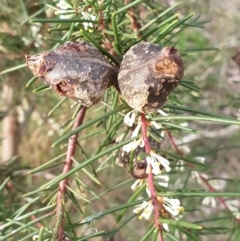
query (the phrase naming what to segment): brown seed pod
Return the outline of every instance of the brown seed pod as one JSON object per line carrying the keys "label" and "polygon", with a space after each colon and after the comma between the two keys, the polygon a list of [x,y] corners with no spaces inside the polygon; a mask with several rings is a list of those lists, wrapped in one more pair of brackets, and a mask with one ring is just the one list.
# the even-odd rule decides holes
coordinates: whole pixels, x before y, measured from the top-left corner
{"label": "brown seed pod", "polygon": [[118,80],[119,87],[122,94],[129,106],[138,111],[145,113],[149,113],[154,112],[163,107],[171,91],[176,87],[183,77],[184,69],[181,57],[178,51],[172,47],[166,47],[162,49],[158,46],[151,43],[140,43],[131,47],[126,53],[121,64]]}
{"label": "brown seed pod", "polygon": [[86,106],[90,106],[99,102],[108,87],[112,85],[117,85],[117,79],[118,69],[114,67],[110,64],[99,50],[88,43],[83,41],[77,41],[75,42],[68,42],[52,51],[43,52],[32,56],[26,54],[27,65],[35,76],[42,79],[56,91],[61,95],[68,97]]}
{"label": "brown seed pod", "polygon": [[[119,152],[118,157],[116,161],[116,163],[120,166],[125,168],[133,178],[138,179],[142,179],[147,178],[148,174],[146,173],[147,163],[146,157],[143,159],[139,160],[138,158],[141,154],[145,153],[145,147],[142,147],[138,146],[135,150],[134,157],[132,163],[132,168],[129,172],[128,168],[129,170],[130,153],[125,151],[121,148]],[[152,148],[160,149],[161,145],[160,143],[153,139],[154,138],[149,137],[149,143]]]}

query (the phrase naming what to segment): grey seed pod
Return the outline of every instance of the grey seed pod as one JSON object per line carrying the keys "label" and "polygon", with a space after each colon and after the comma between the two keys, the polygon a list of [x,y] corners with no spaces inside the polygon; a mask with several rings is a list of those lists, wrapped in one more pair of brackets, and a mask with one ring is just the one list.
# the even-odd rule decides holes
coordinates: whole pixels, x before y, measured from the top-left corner
{"label": "grey seed pod", "polygon": [[[138,179],[142,179],[147,178],[148,174],[146,172],[147,165],[147,161],[146,158],[139,160],[138,161],[138,156],[143,153],[145,153],[145,147],[142,147],[138,146],[135,150],[135,152],[132,165],[132,170],[129,171],[129,173],[133,178]],[[130,153],[125,151],[121,148],[118,155],[116,162],[119,166],[123,167],[128,171],[129,164],[130,158]],[[160,149],[161,145],[160,143],[153,139],[154,138],[149,137],[149,143],[152,148]]]}
{"label": "grey seed pod", "polygon": [[130,107],[138,111],[145,113],[150,113],[155,112],[164,106],[171,91],[178,85],[182,78],[184,71],[183,62],[179,53],[174,47],[166,47],[162,49],[158,46],[151,43],[145,43],[140,43],[133,46],[128,50],[124,56],[120,69],[118,77],[118,82],[121,93]]}
{"label": "grey seed pod", "polygon": [[111,65],[100,51],[89,43],[82,41],[78,41],[74,42],[68,42],[52,51],[43,52],[32,56],[26,54],[27,65],[35,76],[42,79],[56,91],[61,95],[65,96],[79,102],[83,105],[88,106],[98,103],[103,96],[107,88],[112,85],[117,85],[117,79],[118,69]]}

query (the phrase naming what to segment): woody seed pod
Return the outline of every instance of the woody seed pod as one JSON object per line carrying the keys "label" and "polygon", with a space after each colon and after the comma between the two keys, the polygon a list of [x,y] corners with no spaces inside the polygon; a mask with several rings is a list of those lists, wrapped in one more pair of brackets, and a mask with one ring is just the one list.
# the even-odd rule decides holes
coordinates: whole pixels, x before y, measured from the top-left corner
{"label": "woody seed pod", "polygon": [[172,47],[166,47],[162,49],[158,46],[151,43],[140,43],[131,47],[126,53],[121,64],[120,71],[118,77],[118,82],[121,93],[130,107],[138,111],[145,113],[151,113],[156,111],[163,107],[170,93],[179,83],[183,77],[184,69],[181,57],[178,51]]}
{"label": "woody seed pod", "polygon": [[108,87],[112,85],[117,85],[117,78],[118,70],[109,63],[99,50],[88,43],[83,41],[78,41],[74,42],[68,42],[52,51],[43,52],[32,56],[26,54],[27,65],[35,76],[43,80],[61,95],[65,96],[79,102],[83,105],[90,106],[99,102]]}

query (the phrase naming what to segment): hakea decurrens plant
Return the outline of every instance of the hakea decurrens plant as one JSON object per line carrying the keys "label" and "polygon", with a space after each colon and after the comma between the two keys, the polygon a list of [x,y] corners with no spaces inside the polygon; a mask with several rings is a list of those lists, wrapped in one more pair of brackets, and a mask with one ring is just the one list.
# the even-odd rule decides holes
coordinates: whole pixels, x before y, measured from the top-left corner
{"label": "hakea decurrens plant", "polygon": [[[155,123],[148,123],[145,114],[159,111],[165,104],[171,91],[177,86],[183,77],[184,69],[182,60],[178,51],[172,47],[161,48],[151,43],[142,43],[132,46],[129,51],[125,54],[119,70],[109,63],[107,59],[94,47],[90,44],[83,41],[78,41],[74,42],[68,42],[52,51],[44,52],[32,56],[26,55],[27,65],[36,77],[42,79],[56,91],[61,95],[68,97],[88,107],[99,102],[108,87],[115,86],[127,103],[133,110],[125,116],[125,122],[133,128],[137,112],[141,112],[141,118],[139,118],[136,128],[132,131],[131,137],[137,137],[141,130],[142,136],[125,146],[120,151],[118,163],[127,169],[129,166],[129,153],[135,151],[135,156],[132,161],[132,166],[129,172],[134,178],[138,179],[134,185],[134,190],[138,187],[145,181],[147,182],[146,191],[150,199],[148,202],[143,202],[140,206],[135,208],[134,212],[139,214],[139,217],[149,219],[153,210],[154,213],[155,227],[160,230],[159,235],[159,240],[162,240],[163,225],[159,221],[160,215],[176,217],[183,210],[178,199],[171,199],[159,196],[155,189],[154,179],[153,175],[160,179],[159,185],[167,186],[169,178],[160,174],[171,170],[169,161],[164,157],[158,154],[154,149],[161,149],[161,143],[147,136],[147,126],[151,124],[157,128],[159,126]],[[139,159],[138,157],[145,153],[145,156]]]}

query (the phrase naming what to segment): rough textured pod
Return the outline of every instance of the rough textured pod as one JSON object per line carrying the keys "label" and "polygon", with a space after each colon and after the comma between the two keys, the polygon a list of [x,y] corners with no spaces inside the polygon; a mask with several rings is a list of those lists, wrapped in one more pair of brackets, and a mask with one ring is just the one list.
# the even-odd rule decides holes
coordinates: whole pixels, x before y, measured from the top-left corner
{"label": "rough textured pod", "polygon": [[98,103],[104,94],[107,88],[112,85],[117,85],[117,78],[118,70],[108,62],[102,53],[93,46],[83,41],[78,41],[74,42],[68,42],[52,51],[43,52],[32,56],[26,54],[27,65],[35,76],[42,79],[61,95],[68,97],[86,106],[89,106]]}
{"label": "rough textured pod", "polygon": [[183,62],[179,53],[174,47],[166,47],[162,49],[158,46],[151,43],[145,43],[140,43],[131,47],[124,56],[120,69],[118,77],[118,83],[122,95],[130,107],[140,112],[147,113],[155,112],[164,106],[171,91],[178,85],[182,78],[184,71]]}
{"label": "rough textured pod", "polygon": [[[125,151],[121,148],[118,155],[116,162],[119,166],[124,167],[133,178],[138,179],[142,179],[147,178],[148,174],[146,172],[147,165],[147,161],[146,158],[140,159],[139,160],[139,155],[140,155],[147,152],[145,152],[145,147],[142,147],[138,146],[135,151],[134,157],[133,159],[132,166],[131,170],[128,170],[129,166],[130,157],[130,153]],[[152,148],[160,149],[161,145],[160,143],[153,139],[154,138],[149,137],[149,143]]]}

